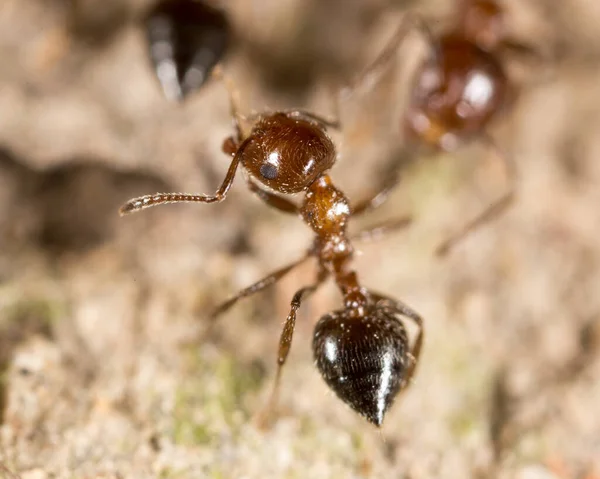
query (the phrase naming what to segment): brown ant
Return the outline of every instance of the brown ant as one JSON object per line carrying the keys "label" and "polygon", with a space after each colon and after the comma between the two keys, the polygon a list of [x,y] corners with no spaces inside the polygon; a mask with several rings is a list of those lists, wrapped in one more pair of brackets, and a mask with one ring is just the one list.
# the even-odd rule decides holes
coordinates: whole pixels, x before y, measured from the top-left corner
{"label": "brown ant", "polygon": [[224,12],[205,3],[192,0],[163,0],[147,12],[145,22],[145,26],[149,55],[164,93],[169,100],[182,100],[200,88],[208,79],[213,68],[221,61],[229,46],[230,40],[230,29],[229,22]]}
{"label": "brown ant", "polygon": [[[278,367],[271,401],[275,400],[282,370],[291,346],[297,311],[302,301],[332,276],[343,297],[343,307],[323,316],[316,325],[313,338],[313,353],[317,368],[325,381],[338,397],[376,426],[381,426],[385,415],[400,391],[409,385],[419,358],[424,335],[421,316],[402,302],[375,292],[362,286],[352,266],[354,248],[347,230],[348,221],[379,204],[389,188],[353,205],[340,189],[333,184],[329,172],[336,160],[336,149],[325,129],[340,125],[309,112],[297,110],[258,114],[249,118],[252,126],[249,131],[245,131],[232,84],[220,74],[229,90],[232,118],[237,133],[223,142],[223,151],[232,157],[225,179],[214,195],[175,193],[159,193],[129,200],[119,211],[123,215],[161,204],[189,202],[202,203],[216,203],[225,200],[240,164],[248,174],[246,182],[250,190],[269,206],[286,213],[297,214],[312,230],[315,236],[312,245],[302,258],[276,271],[240,292],[217,308],[210,318],[215,319],[234,305],[239,299],[247,297],[275,283],[308,258],[316,258],[319,268],[315,283],[298,290],[291,301],[291,308],[280,337],[277,361]],[[403,219],[360,233],[357,239],[371,239],[385,232],[405,226],[409,221]],[[419,330],[410,346],[403,318],[411,319]],[[299,207],[285,196],[304,192],[303,202]]]}
{"label": "brown ant", "polygon": [[429,46],[429,56],[417,71],[404,123],[407,136],[412,140],[416,139],[430,146],[443,151],[452,151],[466,142],[476,139],[483,141],[494,153],[493,158],[502,163],[508,183],[506,192],[437,248],[437,255],[444,255],[461,239],[481,225],[505,210],[513,200],[515,191],[515,172],[511,161],[485,132],[487,128],[515,95],[499,56],[502,52],[535,53],[532,48],[507,37],[504,13],[500,5],[495,0],[461,0],[455,26],[439,36],[435,36],[420,18],[410,13],[406,15],[394,35],[378,57],[359,78],[357,83],[364,83],[367,78],[379,73],[393,60],[400,45],[411,29],[416,28],[425,38]]}

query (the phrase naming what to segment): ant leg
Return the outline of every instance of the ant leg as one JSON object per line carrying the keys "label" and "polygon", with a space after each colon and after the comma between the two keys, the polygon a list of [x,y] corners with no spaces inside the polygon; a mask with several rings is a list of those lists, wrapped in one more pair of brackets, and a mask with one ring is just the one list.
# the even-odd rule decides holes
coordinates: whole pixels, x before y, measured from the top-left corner
{"label": "ant leg", "polygon": [[222,184],[213,196],[183,193],[158,193],[134,198],[125,203],[119,210],[121,216],[132,213],[154,206],[163,204],[189,202],[206,203],[220,202],[225,199],[234,179],[236,171],[241,159],[247,137],[243,128],[244,117],[240,114],[239,101],[239,93],[232,80],[224,74],[222,67],[218,65],[213,71],[214,76],[224,82],[229,95],[230,109],[236,131],[237,139],[231,138],[226,139],[223,145],[223,152],[234,156]]}
{"label": "ant leg", "polygon": [[227,91],[228,95],[231,116],[236,132],[237,142],[240,142],[246,139],[248,135],[244,130],[243,125],[246,120],[246,118],[241,114],[239,90],[231,78],[225,74],[221,65],[217,65],[214,69],[212,74],[214,78],[222,82]]}
{"label": "ant leg", "polygon": [[304,299],[316,291],[320,285],[324,282],[328,275],[327,271],[323,269],[319,272],[316,282],[310,286],[304,287],[297,291],[292,299],[290,312],[284,324],[279,343],[277,362],[277,369],[273,388],[267,406],[257,417],[260,426],[264,427],[268,425],[270,417],[274,412],[276,408],[278,392],[281,379],[282,369],[287,359],[291,346],[296,320],[297,311]]}
{"label": "ant leg", "polygon": [[365,230],[360,231],[354,235],[351,236],[351,240],[361,242],[367,242],[376,241],[393,232],[395,232],[405,228],[412,223],[412,217],[408,216],[392,219],[378,225]]}
{"label": "ant leg", "polygon": [[419,16],[408,13],[402,19],[400,25],[394,35],[375,60],[349,85],[344,87],[336,94],[336,100],[334,103],[335,114],[335,119],[329,119],[317,114],[302,110],[287,110],[283,112],[290,117],[303,119],[309,121],[317,122],[328,128],[341,129],[340,111],[340,101],[345,100],[351,97],[353,93],[367,84],[369,88],[372,88],[385,69],[393,60],[397,50],[408,33],[413,29],[417,29],[425,38],[435,57],[439,57],[439,52],[438,43],[429,28],[422,20]]}
{"label": "ant leg", "polygon": [[241,159],[247,137],[244,133],[242,125],[244,118],[239,112],[239,103],[238,92],[233,83],[223,72],[222,67],[218,66],[213,71],[213,75],[224,82],[229,94],[230,108],[232,117],[236,131],[236,138],[230,137],[225,140],[222,147],[223,151],[233,157],[225,178],[216,193],[212,196],[186,193],[157,193],[134,198],[125,203],[119,210],[121,216],[132,213],[151,207],[164,204],[190,202],[203,203],[214,203],[224,201],[235,177],[236,172]]}
{"label": "ant leg", "polygon": [[375,60],[349,85],[344,87],[336,94],[336,100],[334,103],[335,114],[335,119],[329,119],[317,114],[302,110],[288,110],[283,113],[293,118],[298,118],[310,121],[315,121],[326,127],[337,129],[341,129],[340,101],[344,101],[351,97],[353,93],[367,84],[370,90],[386,68],[393,60],[397,50],[408,33],[413,29],[417,29],[425,38],[435,57],[439,57],[439,52],[438,43],[429,28],[422,20],[419,16],[408,13],[402,19],[400,25],[394,35]]}
{"label": "ant leg", "polygon": [[438,43],[430,29],[420,16],[410,13],[406,13],[402,19],[396,31],[386,45],[373,62],[358,75],[351,84],[343,89],[342,94],[345,101],[357,91],[366,85],[368,89],[372,89],[379,79],[383,72],[394,59],[398,49],[406,37],[412,29],[416,29],[425,39],[435,58],[439,58],[440,55]]}
{"label": "ant leg", "polygon": [[155,206],[163,204],[188,202],[203,203],[215,203],[223,201],[225,199],[234,179],[238,165],[239,165],[244,147],[242,144],[232,161],[227,172],[225,179],[215,194],[211,196],[197,194],[179,193],[158,193],[134,198],[128,201],[120,208],[119,213],[122,216]]}
{"label": "ant leg", "polygon": [[405,387],[409,385],[418,363],[424,339],[424,332],[423,319],[419,314],[406,304],[399,300],[391,298],[381,294],[370,292],[371,296],[378,302],[388,305],[393,312],[401,316],[403,316],[413,321],[418,328],[416,337],[410,351],[411,359],[411,363],[407,369],[404,383]]}
{"label": "ant leg", "polygon": [[351,215],[356,216],[376,208],[385,202],[399,181],[398,175],[396,175],[390,180],[385,182],[381,189],[368,199],[361,200],[351,207]]}
{"label": "ant leg", "polygon": [[224,302],[215,309],[209,318],[212,323],[220,316],[227,311],[241,299],[248,297],[274,284],[290,272],[309,258],[310,254],[307,255],[288,265],[275,271],[248,287],[240,291],[234,296]]}
{"label": "ant leg", "polygon": [[380,173],[384,179],[375,193],[368,197],[358,201],[355,205],[351,205],[351,212],[352,216],[360,215],[378,207],[386,201],[393,189],[397,186],[400,181],[400,171],[401,165],[410,161],[411,155],[414,155],[415,148],[412,144],[408,144],[388,166]]}
{"label": "ant leg", "polygon": [[435,250],[436,255],[440,257],[447,255],[460,241],[481,226],[504,212],[512,202],[515,196],[516,172],[512,159],[500,149],[492,139],[487,135],[482,138],[493,153],[493,157],[502,164],[505,174],[507,185],[507,190],[496,200],[477,216],[465,225],[459,230],[441,243]]}
{"label": "ant leg", "polygon": [[299,214],[299,207],[294,203],[278,195],[272,193],[263,189],[247,177],[247,182],[248,188],[269,206],[285,213],[294,214]]}

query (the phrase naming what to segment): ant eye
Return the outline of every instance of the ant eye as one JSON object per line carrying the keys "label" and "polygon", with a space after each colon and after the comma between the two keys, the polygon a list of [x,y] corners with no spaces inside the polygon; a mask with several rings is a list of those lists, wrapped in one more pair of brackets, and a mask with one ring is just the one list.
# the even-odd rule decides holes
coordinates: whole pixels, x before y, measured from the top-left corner
{"label": "ant eye", "polygon": [[270,163],[264,163],[260,168],[260,173],[263,178],[270,180],[275,179],[278,175],[278,170],[276,166]]}
{"label": "ant eye", "polygon": [[380,308],[372,308],[365,316],[357,318],[349,316],[345,310],[336,311],[322,317],[316,325],[313,340],[313,351],[316,364],[324,380],[339,398],[376,426],[381,426],[384,416],[402,387],[406,370],[409,365],[407,333],[402,324],[391,314]]}

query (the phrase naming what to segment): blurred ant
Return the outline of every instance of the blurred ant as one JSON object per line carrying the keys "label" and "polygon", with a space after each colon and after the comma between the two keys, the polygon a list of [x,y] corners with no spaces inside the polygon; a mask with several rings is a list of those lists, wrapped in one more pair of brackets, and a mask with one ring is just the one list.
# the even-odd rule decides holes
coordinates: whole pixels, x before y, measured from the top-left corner
{"label": "blurred ant", "polygon": [[[359,215],[378,205],[389,189],[385,187],[375,195],[352,204],[340,189],[334,185],[328,173],[336,161],[336,149],[326,130],[339,127],[339,123],[305,111],[295,110],[256,114],[246,119],[240,114],[233,85],[217,70],[228,90],[235,134],[224,141],[222,150],[233,158],[224,180],[214,195],[175,193],[159,193],[129,200],[120,210],[121,216],[160,204],[190,202],[201,203],[217,203],[225,199],[240,165],[247,171],[247,187],[269,206],[283,212],[298,215],[314,232],[314,242],[302,258],[276,271],[240,292],[217,308],[211,316],[212,321],[229,309],[238,301],[274,284],[307,259],[316,258],[319,268],[315,283],[298,290],[291,301],[291,308],[280,337],[275,382],[268,411],[272,411],[279,386],[281,373],[290,349],[298,310],[302,301],[332,276],[343,297],[343,308],[322,316],[315,327],[312,346],[316,365],[322,377],[339,398],[374,425],[381,426],[385,415],[400,391],[409,385],[419,358],[424,334],[421,316],[402,302],[370,290],[361,285],[352,265],[354,250],[351,239],[368,240],[409,224],[407,219],[386,223],[376,228],[364,231],[352,239],[347,232],[347,224],[351,217]],[[417,326],[416,336],[411,346],[403,318],[411,319]],[[296,193],[304,193],[304,198],[300,206],[285,197]],[[251,125],[248,132],[244,125],[244,119]]]}
{"label": "blurred ant", "polygon": [[484,141],[494,154],[493,158],[501,163],[506,176],[507,188],[505,192],[478,215],[437,247],[436,254],[446,255],[456,243],[478,227],[504,211],[512,202],[515,192],[515,169],[510,158],[500,150],[490,136],[485,132],[488,126],[506,106],[514,94],[500,57],[503,52],[524,53],[536,53],[532,48],[507,37],[504,13],[500,5],[495,0],[461,0],[454,28],[436,37],[420,18],[410,13],[406,15],[392,38],[377,58],[358,79],[358,83],[363,83],[382,70],[393,60],[400,45],[411,29],[416,28],[428,42],[429,56],[417,71],[404,124],[407,135],[411,140],[418,140],[436,149],[448,152],[471,140]]}
{"label": "blurred ant", "polygon": [[181,101],[201,87],[208,79],[213,68],[221,61],[229,46],[230,40],[230,28],[228,20],[224,12],[205,3],[192,0],[166,0],[158,3],[146,14],[145,27],[150,59],[153,63],[156,75],[162,86],[164,94],[168,99]]}

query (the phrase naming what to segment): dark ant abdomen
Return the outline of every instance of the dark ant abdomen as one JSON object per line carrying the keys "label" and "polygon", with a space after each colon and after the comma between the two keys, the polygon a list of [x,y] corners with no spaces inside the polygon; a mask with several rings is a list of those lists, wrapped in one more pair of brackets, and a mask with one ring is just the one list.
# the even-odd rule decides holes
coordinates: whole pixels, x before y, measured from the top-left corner
{"label": "dark ant abdomen", "polygon": [[507,97],[507,80],[502,66],[496,57],[485,51],[472,42],[460,36],[448,35],[440,39],[439,54],[432,61],[426,62],[418,73],[407,120],[408,132],[424,140],[429,144],[450,151],[461,141],[480,134],[500,110]]}
{"label": "dark ant abdomen", "polygon": [[392,405],[397,394],[404,385],[407,369],[410,364],[408,337],[403,325],[394,315],[379,304],[371,304],[366,309],[365,314],[360,317],[350,317],[347,310],[337,310],[322,317],[316,325],[313,340],[313,354],[318,369],[325,381],[341,400],[372,423],[378,426],[382,424],[385,413]]}
{"label": "dark ant abdomen", "polygon": [[230,42],[230,27],[224,12],[201,2],[189,0],[168,0],[158,4],[148,13],[145,24],[150,58],[154,66],[157,77],[161,84],[166,97],[171,100],[181,100],[201,87],[208,79],[212,70],[225,54]]}

